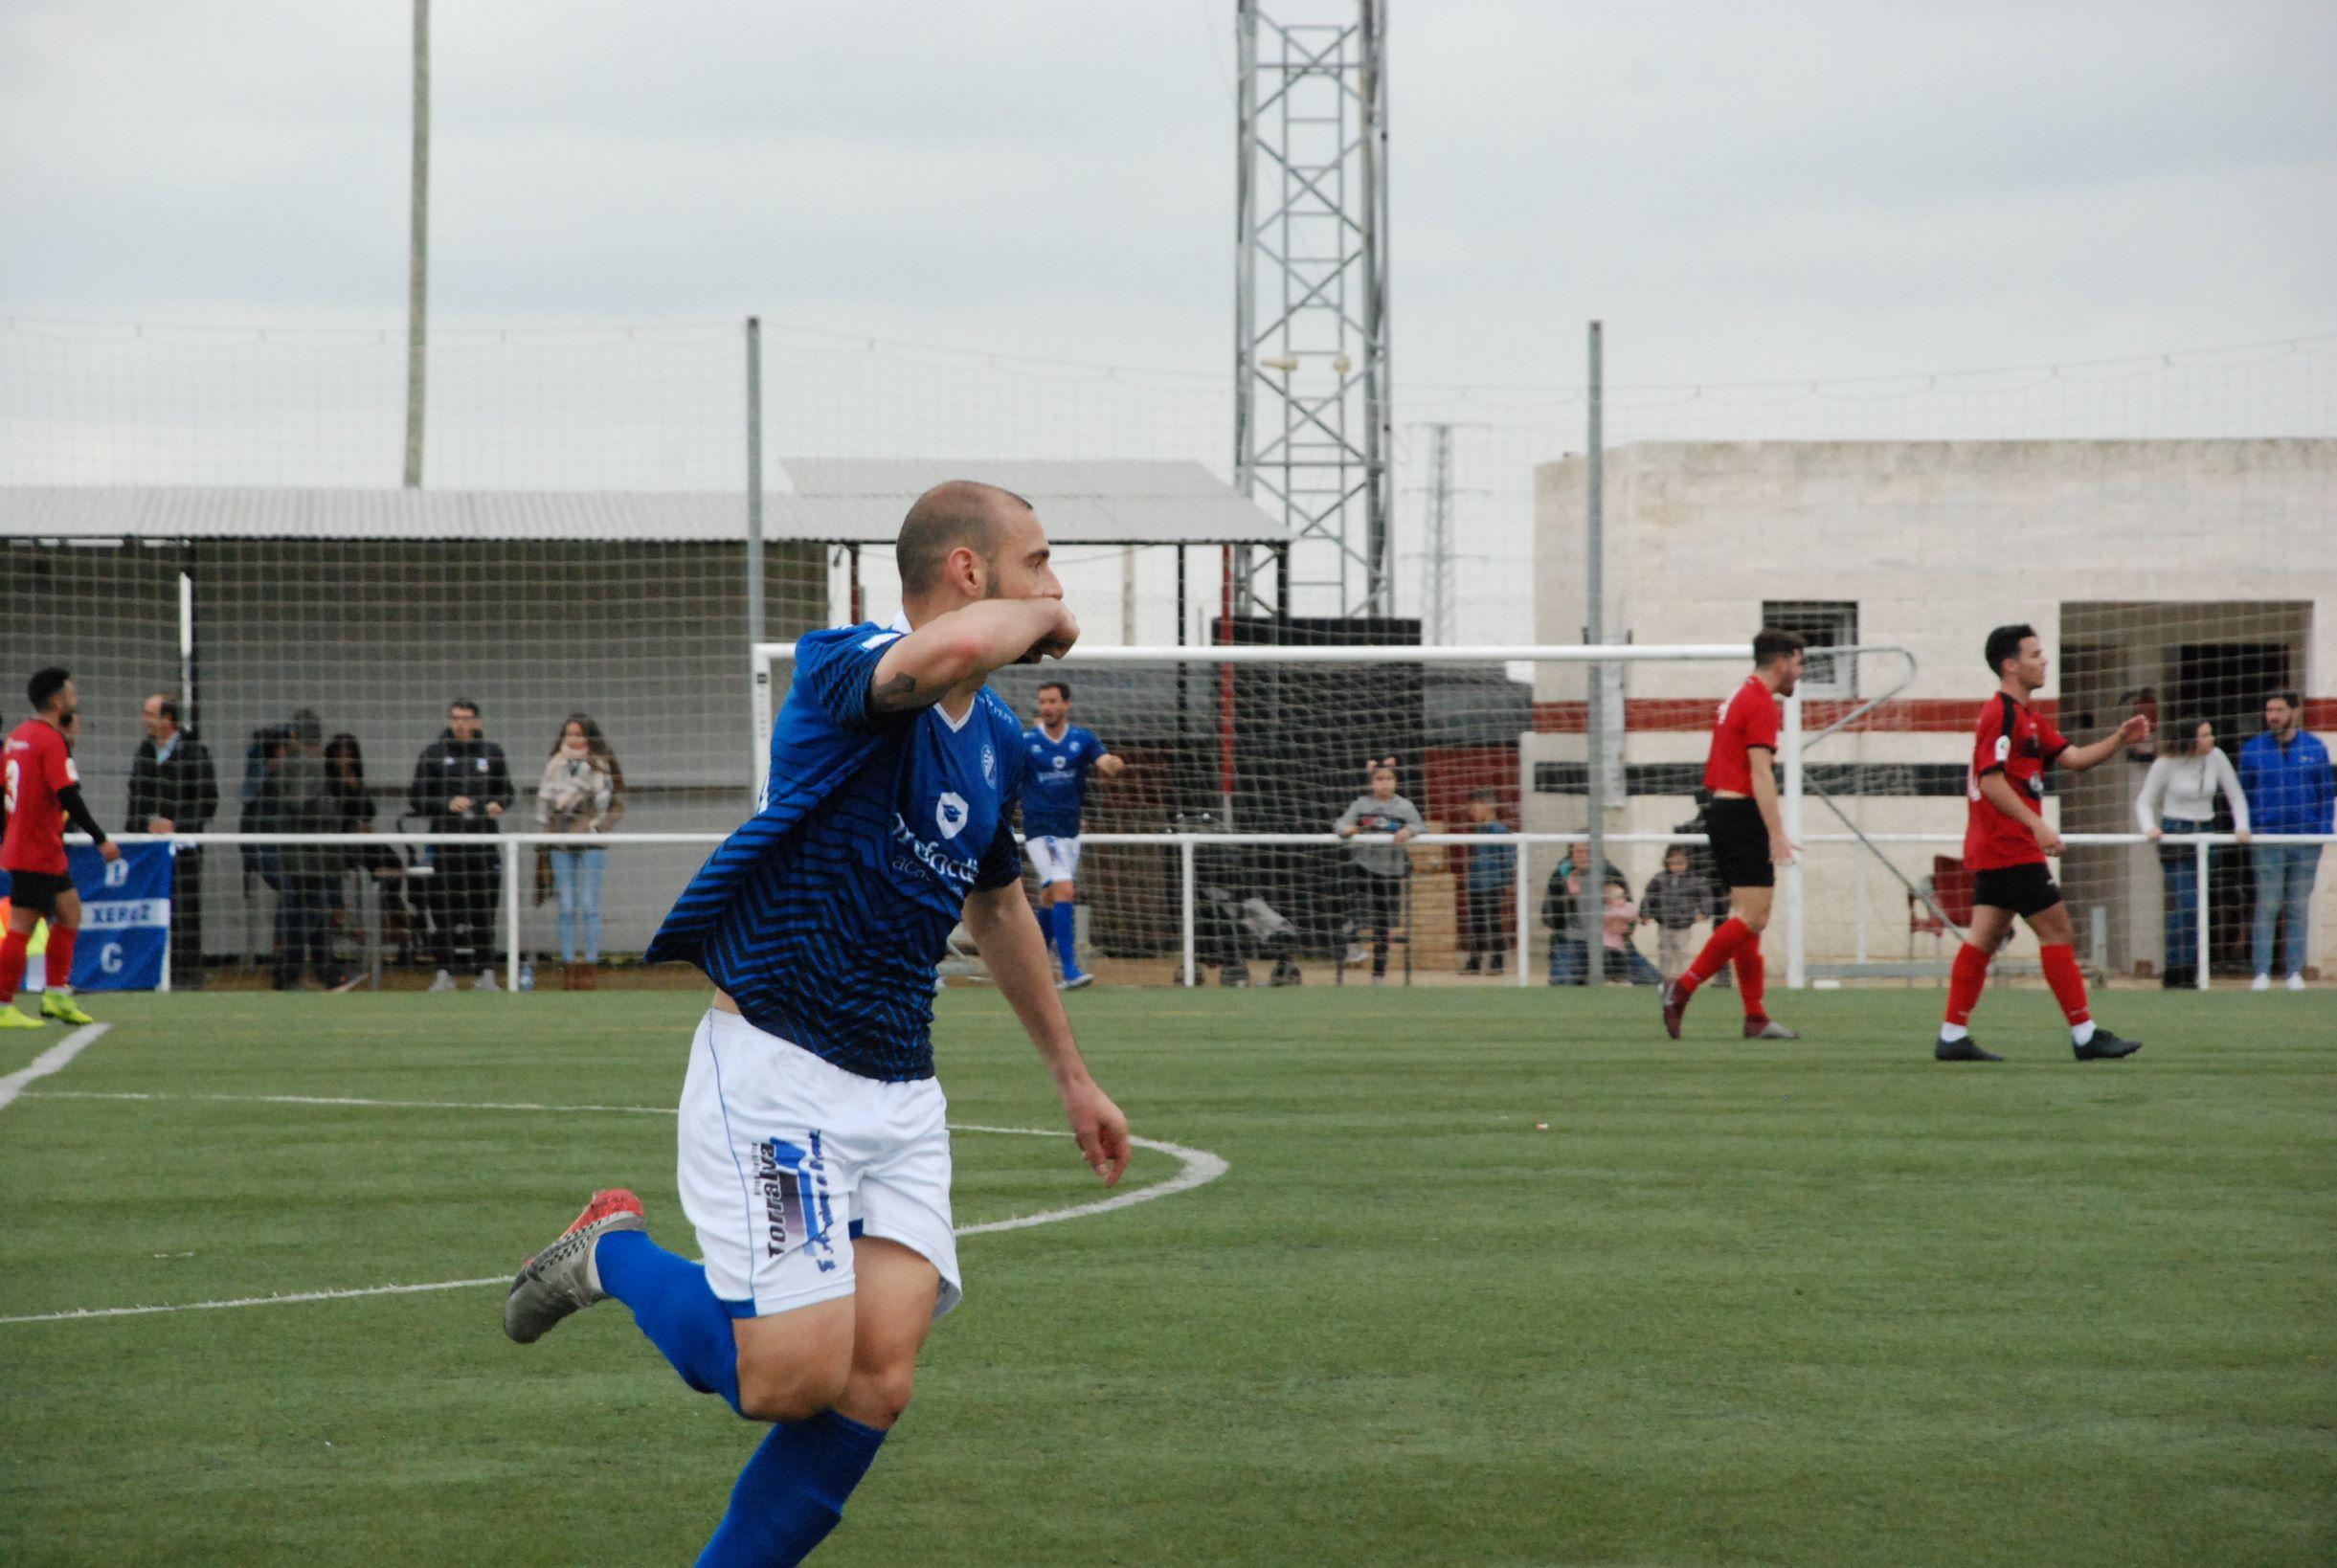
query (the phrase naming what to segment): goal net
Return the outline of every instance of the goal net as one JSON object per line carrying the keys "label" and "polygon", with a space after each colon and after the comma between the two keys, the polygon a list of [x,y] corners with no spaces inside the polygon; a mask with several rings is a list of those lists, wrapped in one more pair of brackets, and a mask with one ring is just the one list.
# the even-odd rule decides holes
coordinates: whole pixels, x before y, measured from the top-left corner
{"label": "goal net", "polygon": [[[760,627],[748,627],[744,535],[748,437],[744,324],[438,333],[432,343],[426,485],[402,492],[404,341],[400,332],[0,324],[0,677],[62,663],[81,685],[80,773],[107,827],[136,826],[130,792],[144,698],[170,692],[211,753],[214,835],[265,827],[270,749],[303,711],[362,764],[375,836],[408,873],[438,849],[411,840],[414,772],[459,697],[475,701],[514,783],[499,954],[558,952],[557,890],[535,878],[534,791],[563,721],[581,711],[604,731],[629,785],[601,891],[603,953],[637,954],[706,845],[744,814],[761,748],[745,650],[898,605],[887,552],[768,544]],[[1972,722],[1993,681],[1979,653],[1991,625],[2031,622],[2053,659],[2044,710],[2081,743],[2143,713],[2170,765],[2207,724],[2236,773],[2276,693],[2295,692],[2304,731],[2337,734],[2337,587],[2325,564],[2337,500],[2337,337],[2090,366],[1760,386],[1610,386],[1605,394],[1605,628],[1637,647],[1740,647],[1764,622],[1801,630],[1820,652],[1801,697],[1803,896],[1785,900],[1777,941],[1811,983],[1936,977],[1970,911],[1961,846]],[[1563,835],[1588,832],[1592,734],[1601,741],[1599,826],[1635,896],[1689,824],[1711,718],[1744,660],[1612,660],[1594,701],[1580,662],[1504,661],[1496,650],[1569,646],[1586,637],[1584,393],[1560,366],[1546,388],[1399,388],[1393,561],[1398,620],[1341,634],[1487,652],[1449,661],[1407,650],[1370,664],[1217,663],[1218,552],[1072,546],[1056,560],[1090,644],[1068,667],[1075,718],[1132,759],[1131,772],[1093,790],[1079,898],[1107,978],[1180,979],[1187,926],[1198,952],[1291,943],[1310,982],[1349,980],[1355,851],[1325,837],[1381,754],[1431,830],[1463,826],[1478,787],[1519,840],[1503,979],[1515,984],[1521,907],[1528,970],[1546,979],[1554,936],[1543,900]],[[954,453],[973,475],[1020,459],[1181,459],[1227,478],[1230,395],[1223,378],[967,353],[774,327],[765,332],[761,435],[774,510],[791,482],[778,456],[888,460]],[[2216,840],[2144,835],[2150,751],[2055,776],[2045,801],[2083,958],[2134,983],[2253,974],[2268,908],[2273,969],[2337,970],[2337,872],[2235,843],[2230,803],[2188,795]],[[1390,946],[1390,975],[1467,968],[1473,867],[1485,846],[1430,833],[1404,847],[1404,914],[1421,940]],[[269,845],[226,839],[205,849],[201,946],[216,964],[264,965],[279,940]],[[402,884],[352,874],[341,930],[429,973],[438,944],[426,910],[353,911]],[[1091,646],[1112,641],[1171,651],[1117,666]],[[1335,615],[1294,581],[1292,619]],[[1038,676],[1000,678],[1027,717]]]}
{"label": "goal net", "polygon": [[[1726,904],[1704,841],[1703,761],[1719,698],[1629,705],[1625,683],[1656,674],[1720,694],[1732,691],[1750,664],[1745,644],[1466,647],[1289,645],[1290,628],[1234,622],[1231,646],[1079,648],[1066,661],[1000,671],[991,683],[1034,727],[1042,687],[1067,687],[1068,724],[1090,732],[1127,767],[1110,779],[1089,774],[1075,883],[1082,962],[1107,983],[1338,984],[1651,983],[1680,967]],[[1789,824],[1804,816],[1805,745],[1791,728],[1781,745],[1781,807]],[[762,723],[785,695],[792,649],[774,643],[760,648]],[[1580,695],[1593,667],[1604,672],[1609,723],[1594,751],[1590,705]],[[1831,655],[1909,679],[1913,661],[1899,650],[1872,649]],[[1785,909],[1838,906],[1846,890],[1824,885],[1804,893],[1794,870]],[[1054,766],[1055,749],[1027,733],[1035,766]],[[1802,922],[1788,917],[1780,944],[1803,940]],[[1847,933],[1820,923],[1825,942],[1847,942]],[[1044,903],[1036,864],[1025,877]]]}

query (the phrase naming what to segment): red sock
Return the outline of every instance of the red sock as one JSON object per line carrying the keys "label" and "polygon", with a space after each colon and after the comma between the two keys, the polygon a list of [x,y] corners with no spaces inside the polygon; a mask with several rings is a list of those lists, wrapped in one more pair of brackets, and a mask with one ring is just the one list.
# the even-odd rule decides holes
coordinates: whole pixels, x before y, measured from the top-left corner
{"label": "red sock", "polygon": [[10,930],[0,941],[0,1004],[11,1002],[21,986],[27,967],[30,934]]}
{"label": "red sock", "polygon": [[1731,960],[1745,1017],[1749,1019],[1764,1019],[1764,998],[1765,979],[1765,963],[1759,942],[1759,933],[1751,933],[1749,938],[1739,945],[1732,955]]}
{"label": "red sock", "polygon": [[46,984],[51,989],[69,988],[71,983],[71,969],[78,930],[61,928],[52,923],[46,952]]}
{"label": "red sock", "polygon": [[1680,997],[1691,995],[1697,987],[1717,974],[1743,941],[1757,939],[1757,934],[1740,919],[1731,917],[1718,926],[1698,954],[1675,984]]}
{"label": "red sock", "polygon": [[1988,954],[1969,943],[1961,945],[1953,962],[1944,1021],[1950,1025],[1966,1026],[1985,986],[1989,959]]}
{"label": "red sock", "polygon": [[2042,971],[2067,1020],[2074,1028],[2091,1020],[2085,984],[2072,947],[2063,944],[2041,947],[2040,953]]}

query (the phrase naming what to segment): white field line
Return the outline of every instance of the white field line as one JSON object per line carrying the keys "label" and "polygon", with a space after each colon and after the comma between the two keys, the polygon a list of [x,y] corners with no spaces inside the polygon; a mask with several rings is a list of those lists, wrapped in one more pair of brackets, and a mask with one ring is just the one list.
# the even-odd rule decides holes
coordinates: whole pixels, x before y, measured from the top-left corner
{"label": "white field line", "polygon": [[77,1029],[34,1059],[29,1065],[0,1080],[0,1109],[18,1098],[32,1082],[59,1071],[85,1048],[107,1031],[109,1022],[93,1022]]}
{"label": "white field line", "polygon": [[[960,1237],[1034,1227],[1101,1214],[1197,1188],[1227,1173],[1230,1165],[1216,1154],[1165,1141],[1131,1136],[1132,1145],[1173,1156],[1181,1166],[1175,1176],[1150,1186],[1067,1208],[956,1227]],[[508,1285],[509,1275],[481,1278],[285,1293],[191,1303],[90,1309],[0,1317],[0,1325],[132,1316],[428,1292]],[[670,1108],[388,1100],[343,1097],[213,1094],[179,1095],[142,1092],[44,1091],[36,1098],[134,1100],[191,1100],[366,1108],[675,1115]],[[952,1123],[953,1132],[1069,1138],[1068,1131]],[[100,1033],[105,1024],[89,1026]]]}

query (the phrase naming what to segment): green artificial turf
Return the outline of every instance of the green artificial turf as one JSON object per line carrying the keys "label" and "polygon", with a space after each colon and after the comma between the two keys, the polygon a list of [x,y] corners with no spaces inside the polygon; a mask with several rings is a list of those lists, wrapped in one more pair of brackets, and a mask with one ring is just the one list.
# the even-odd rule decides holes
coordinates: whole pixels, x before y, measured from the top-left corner
{"label": "green artificial turf", "polygon": [[[2337,1548],[2336,1008],[2326,996],[2114,993],[2103,1017],[2150,1045],[2131,1063],[2077,1064],[2041,992],[1992,994],[1976,1021],[2003,1066],[1931,1064],[1936,991],[1778,996],[1804,1042],[1736,1041],[1729,996],[1705,997],[1680,1043],[1662,1038],[1646,991],[1093,991],[1070,998],[1091,1062],[1143,1134],[1217,1153],[1232,1167],[1218,1182],[1113,1213],[966,1240],[967,1304],[934,1332],[913,1406],[819,1560],[840,1564],[2213,1563],[2328,1561]],[[686,993],[89,998],[113,1030],[0,1113],[0,1316],[496,1276],[560,1229],[594,1185],[635,1185],[667,1244],[690,1247],[674,1198],[670,1115],[253,1103],[254,1094],[672,1108],[697,1004]],[[685,1390],[613,1303],[523,1350],[502,1338],[496,1287],[213,1310],[0,1325],[0,1562],[681,1563],[695,1554],[760,1432]],[[937,1035],[954,1123],[1054,1128],[1060,1110],[998,997],[953,991]],[[967,1133],[956,1140],[961,1224],[1080,1203],[1098,1192],[1064,1140]],[[1146,1152],[1128,1185],[1163,1181],[1179,1162]]]}

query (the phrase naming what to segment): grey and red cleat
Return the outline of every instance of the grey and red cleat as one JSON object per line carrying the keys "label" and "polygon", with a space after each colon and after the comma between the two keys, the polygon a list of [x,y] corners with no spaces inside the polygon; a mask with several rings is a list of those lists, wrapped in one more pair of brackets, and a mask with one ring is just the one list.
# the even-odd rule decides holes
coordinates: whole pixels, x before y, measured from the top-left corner
{"label": "grey and red cleat", "polygon": [[504,1312],[504,1329],[512,1341],[530,1344],[566,1317],[605,1298],[593,1256],[599,1238],[616,1230],[645,1230],[645,1219],[640,1199],[628,1189],[597,1191],[577,1218],[556,1241],[524,1263],[507,1295]]}
{"label": "grey and red cleat", "polygon": [[1757,1018],[1746,1018],[1743,1023],[1743,1038],[1750,1040],[1768,1040],[1796,1041],[1802,1038],[1800,1033],[1790,1029],[1763,1015]]}
{"label": "grey and red cleat", "polygon": [[1681,993],[1676,981],[1669,981],[1660,989],[1663,1025],[1671,1040],[1678,1040],[1686,1007],[1693,993]]}

